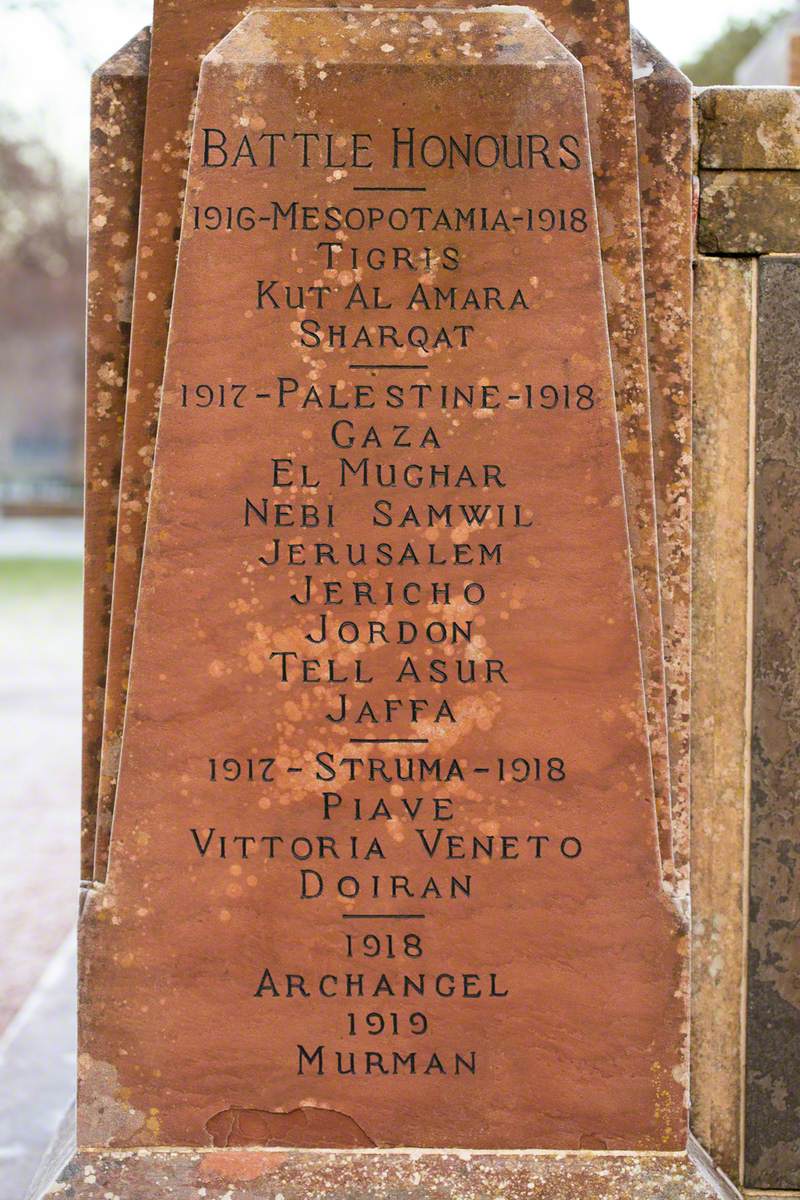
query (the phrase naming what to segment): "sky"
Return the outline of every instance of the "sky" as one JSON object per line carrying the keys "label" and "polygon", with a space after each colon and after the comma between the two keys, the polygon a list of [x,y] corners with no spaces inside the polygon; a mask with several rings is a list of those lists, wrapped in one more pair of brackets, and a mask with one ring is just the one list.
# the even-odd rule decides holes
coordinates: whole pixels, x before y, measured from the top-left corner
{"label": "sky", "polygon": [[[48,0],[62,29],[57,29],[39,9],[40,0],[13,0],[11,12],[0,4],[0,120],[10,112],[24,127],[38,132],[57,149],[72,172],[80,172],[88,151],[88,77],[91,70],[109,57],[150,19],[152,0]],[[713,40],[729,18],[748,18],[785,7],[787,0],[631,0],[631,22],[668,58],[677,64],[693,57],[697,51]]]}

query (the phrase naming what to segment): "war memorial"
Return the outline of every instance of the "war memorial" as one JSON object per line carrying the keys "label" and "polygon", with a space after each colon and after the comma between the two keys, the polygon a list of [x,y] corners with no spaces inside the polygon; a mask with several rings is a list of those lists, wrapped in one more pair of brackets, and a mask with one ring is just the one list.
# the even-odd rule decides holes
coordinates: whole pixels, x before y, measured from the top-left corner
{"label": "war memorial", "polygon": [[800,1194],[800,985],[798,920],[800,669],[798,334],[800,330],[800,93],[790,89],[694,89],[636,30],[620,0],[542,0],[538,5],[249,7],[234,0],[155,0],[154,21],[96,73],[93,84],[87,348],[84,750],[77,1106],[41,1172],[34,1195],[76,1200],[522,1199],[681,1200]]}

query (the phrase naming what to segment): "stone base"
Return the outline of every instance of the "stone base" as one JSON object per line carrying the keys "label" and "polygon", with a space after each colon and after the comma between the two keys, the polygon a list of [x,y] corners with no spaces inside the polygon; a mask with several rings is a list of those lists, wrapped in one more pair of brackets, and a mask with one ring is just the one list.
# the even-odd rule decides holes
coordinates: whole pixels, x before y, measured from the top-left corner
{"label": "stone base", "polygon": [[598,1152],[329,1151],[237,1149],[233,1150],[156,1150],[76,1153],[54,1183],[40,1192],[38,1196],[74,1200],[335,1200],[549,1200],[731,1200],[739,1194],[696,1155]]}

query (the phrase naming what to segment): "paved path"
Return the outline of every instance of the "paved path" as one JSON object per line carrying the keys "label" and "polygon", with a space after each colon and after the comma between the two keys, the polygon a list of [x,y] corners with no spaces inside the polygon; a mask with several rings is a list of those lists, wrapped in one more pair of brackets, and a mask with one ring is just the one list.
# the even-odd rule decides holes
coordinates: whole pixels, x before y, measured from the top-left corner
{"label": "paved path", "polygon": [[70,935],[48,965],[43,977],[0,1039],[0,1200],[21,1200],[74,1096],[75,1089],[76,991],[76,950],[74,936]]}
{"label": "paved path", "polygon": [[70,938],[77,908],[79,816],[81,620],[80,529],[78,522],[0,522],[0,819],[4,835],[0,839],[0,1200],[19,1200],[71,1092],[74,1072],[74,961]]}

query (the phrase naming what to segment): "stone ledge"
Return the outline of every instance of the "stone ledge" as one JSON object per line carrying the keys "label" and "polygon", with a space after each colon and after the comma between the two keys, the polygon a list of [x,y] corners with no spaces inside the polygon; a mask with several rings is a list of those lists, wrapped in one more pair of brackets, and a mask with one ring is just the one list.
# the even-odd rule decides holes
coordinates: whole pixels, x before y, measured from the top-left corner
{"label": "stone ledge", "polygon": [[302,1200],[457,1200],[639,1200],[728,1200],[738,1194],[704,1163],[684,1154],[567,1152],[480,1153],[461,1151],[266,1151],[255,1148],[231,1150],[176,1150],[156,1148],[132,1152],[86,1151],[75,1156],[55,1184],[41,1195],[62,1200],[211,1200]]}

